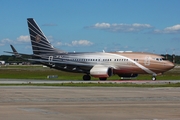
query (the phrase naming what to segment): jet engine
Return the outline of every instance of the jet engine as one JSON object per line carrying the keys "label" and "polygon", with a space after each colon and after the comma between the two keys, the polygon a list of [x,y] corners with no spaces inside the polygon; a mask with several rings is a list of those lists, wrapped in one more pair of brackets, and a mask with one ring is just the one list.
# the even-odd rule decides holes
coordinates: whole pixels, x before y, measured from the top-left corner
{"label": "jet engine", "polygon": [[113,69],[110,67],[105,66],[101,65],[95,65],[90,71],[90,75],[97,78],[105,78],[109,77],[113,75]]}

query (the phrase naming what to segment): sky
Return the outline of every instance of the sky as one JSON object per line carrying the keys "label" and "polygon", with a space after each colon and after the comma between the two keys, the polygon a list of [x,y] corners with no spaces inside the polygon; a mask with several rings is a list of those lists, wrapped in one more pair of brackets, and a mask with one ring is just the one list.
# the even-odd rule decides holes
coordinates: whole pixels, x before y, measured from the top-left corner
{"label": "sky", "polygon": [[32,54],[32,51],[27,24],[27,18],[34,18],[37,23],[43,32],[54,47],[69,52],[75,51],[78,52],[99,52],[104,51],[108,52],[121,51],[147,52],[159,54],[175,54],[180,55],[180,0],[0,0],[0,55],[7,55],[2,51],[11,51],[10,44],[11,44],[16,48],[19,53],[23,53]]}

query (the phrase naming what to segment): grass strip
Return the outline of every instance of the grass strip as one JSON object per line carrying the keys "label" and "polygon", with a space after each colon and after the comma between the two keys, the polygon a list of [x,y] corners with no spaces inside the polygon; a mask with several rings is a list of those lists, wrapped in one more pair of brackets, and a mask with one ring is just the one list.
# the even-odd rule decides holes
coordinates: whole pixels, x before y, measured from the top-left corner
{"label": "grass strip", "polygon": [[118,83],[76,83],[70,82],[72,83],[30,83],[14,84],[0,84],[0,86],[50,86],[65,87],[180,87],[180,83],[174,83],[158,84],[140,84],[128,83],[124,83],[118,84],[120,83],[116,84]]}
{"label": "grass strip", "polygon": [[[83,73],[74,73],[66,72],[58,70],[52,69],[46,67],[30,65],[31,66],[22,66],[16,65],[18,66],[13,66],[9,65],[11,66],[1,66],[0,69],[0,79],[31,79],[46,80],[48,79],[47,76],[52,75],[56,75],[59,77],[57,78],[53,78],[50,80],[82,80]],[[160,76],[157,76],[157,80],[180,80],[180,67],[177,67],[167,72]],[[139,74],[139,76],[134,80],[151,80],[152,76],[153,75],[145,74]],[[110,77],[109,76],[108,80],[119,80],[121,79],[118,75],[114,75]],[[92,76],[92,80],[98,80],[98,78],[93,78]]]}

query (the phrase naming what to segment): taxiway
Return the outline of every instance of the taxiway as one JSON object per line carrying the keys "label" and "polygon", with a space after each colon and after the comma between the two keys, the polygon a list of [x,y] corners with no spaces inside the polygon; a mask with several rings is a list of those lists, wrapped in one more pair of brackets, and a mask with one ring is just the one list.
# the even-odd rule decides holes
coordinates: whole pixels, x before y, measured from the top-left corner
{"label": "taxiway", "polygon": [[60,83],[58,84],[65,83],[116,83],[116,84],[120,83],[118,84],[123,83],[127,83],[142,84],[160,84],[175,83],[180,83],[180,80],[158,80],[154,81],[150,80],[116,80],[110,81],[112,80],[104,81],[79,81],[71,80],[73,81],[69,80],[68,81],[56,80],[41,80],[25,79],[0,79],[0,84],[25,84],[32,83],[37,84],[37,83],[41,84],[46,83],[52,84],[53,83],[55,84]]}
{"label": "taxiway", "polygon": [[0,86],[0,120],[31,120],[35,119],[40,120],[54,120],[58,119],[67,120],[71,119],[72,120],[97,120],[121,120],[119,119],[128,120],[178,120],[180,117],[180,88],[148,88],[116,87],[64,87],[30,86]]}

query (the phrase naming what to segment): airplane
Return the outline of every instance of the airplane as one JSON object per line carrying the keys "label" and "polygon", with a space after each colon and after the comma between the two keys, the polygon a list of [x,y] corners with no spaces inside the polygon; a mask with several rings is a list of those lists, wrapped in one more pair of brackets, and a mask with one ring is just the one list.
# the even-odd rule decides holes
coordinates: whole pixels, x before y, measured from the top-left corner
{"label": "airplane", "polygon": [[[171,62],[167,60],[162,56],[155,54],[151,53],[135,52],[130,51],[124,52],[125,51],[109,52],[104,52],[106,51],[100,52],[68,52],[54,48],[33,18],[28,18],[27,21],[30,36],[33,53],[31,59],[27,59],[30,61],[38,62],[39,63],[55,69],[69,72],[84,73],[83,77],[82,79],[87,81],[92,79],[90,78],[92,77],[99,78],[99,80],[106,80],[110,77],[114,75],[118,75],[120,77],[137,77],[139,73],[140,74],[151,74],[152,76],[152,80],[156,80],[156,76],[165,72],[173,68],[174,68],[174,64]],[[20,56],[21,54],[17,52],[13,46],[11,45],[13,52],[9,52],[9,53],[13,53],[16,55]]]}

